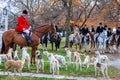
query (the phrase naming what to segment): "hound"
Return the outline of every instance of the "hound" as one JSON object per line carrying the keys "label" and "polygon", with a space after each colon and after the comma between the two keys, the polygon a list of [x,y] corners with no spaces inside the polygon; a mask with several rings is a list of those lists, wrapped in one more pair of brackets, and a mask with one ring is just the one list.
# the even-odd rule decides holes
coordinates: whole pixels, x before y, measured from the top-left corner
{"label": "hound", "polygon": [[67,71],[67,66],[65,57],[57,54],[54,55],[55,57],[59,62],[60,64],[61,62],[61,65],[65,67]]}
{"label": "hound", "polygon": [[87,55],[86,55],[83,63],[82,64],[83,66],[87,66],[87,68],[89,68],[90,62],[90,57]]}
{"label": "hound", "polygon": [[[73,60],[76,66],[76,72],[78,69],[78,65],[80,65],[80,70],[82,70],[82,62],[80,57],[80,53],[76,51],[77,52],[74,52],[73,56]],[[73,67],[74,67],[74,66],[73,65]]]}
{"label": "hound", "polygon": [[[21,76],[22,74],[21,75],[22,71],[22,70],[24,66],[25,60],[23,57],[22,60],[16,60],[18,61],[12,60],[8,60],[8,58],[6,58],[5,68],[4,72],[4,74],[6,70],[7,71],[12,67],[20,73]],[[8,71],[7,73],[9,74]]]}
{"label": "hound", "polygon": [[42,56],[39,50],[36,50],[37,58],[37,74],[39,71],[39,66],[43,73],[44,71],[44,59],[43,61]]}
{"label": "hound", "polygon": [[50,74],[52,72],[53,76],[54,75],[56,71],[59,76],[59,61],[54,57],[53,53],[50,53],[46,51],[42,52],[47,56],[50,62]]}
{"label": "hound", "polygon": [[28,66],[28,70],[30,70],[30,57],[27,51],[27,49],[28,48],[24,47],[22,49],[22,58],[25,58],[26,62],[27,60]]}
{"label": "hound", "polygon": [[19,53],[17,52],[19,51],[15,50],[14,54],[14,58],[15,62],[17,60],[19,60],[19,58],[17,54]]}

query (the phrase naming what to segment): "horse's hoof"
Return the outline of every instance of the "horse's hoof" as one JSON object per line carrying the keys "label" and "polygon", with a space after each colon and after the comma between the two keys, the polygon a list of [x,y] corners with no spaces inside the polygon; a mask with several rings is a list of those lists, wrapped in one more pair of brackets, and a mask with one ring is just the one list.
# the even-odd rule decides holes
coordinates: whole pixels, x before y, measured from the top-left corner
{"label": "horse's hoof", "polygon": [[60,49],[57,50],[60,51]]}

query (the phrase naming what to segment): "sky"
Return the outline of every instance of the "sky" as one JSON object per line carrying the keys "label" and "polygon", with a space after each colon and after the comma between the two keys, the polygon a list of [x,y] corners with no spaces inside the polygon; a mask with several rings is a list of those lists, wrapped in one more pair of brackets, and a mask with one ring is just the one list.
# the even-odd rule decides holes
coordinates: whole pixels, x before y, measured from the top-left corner
{"label": "sky", "polygon": [[0,2],[0,8],[5,8],[3,7],[7,6],[7,2],[1,1]]}

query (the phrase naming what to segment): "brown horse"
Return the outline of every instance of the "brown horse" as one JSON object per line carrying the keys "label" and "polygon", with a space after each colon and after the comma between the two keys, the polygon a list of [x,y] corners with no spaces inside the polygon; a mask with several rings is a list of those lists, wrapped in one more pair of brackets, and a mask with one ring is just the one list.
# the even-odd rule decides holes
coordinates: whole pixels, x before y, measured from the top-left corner
{"label": "brown horse", "polygon": [[[11,29],[3,33],[2,40],[2,46],[1,55],[2,53],[7,54],[8,50],[10,47],[13,48],[13,45],[16,44],[21,45],[19,46],[28,46],[28,45],[27,44],[27,42],[25,38],[23,38],[21,34],[17,34],[19,33],[13,29]],[[34,41],[29,45],[31,47],[32,47],[31,62],[32,64],[34,62],[35,65],[35,49],[36,51],[38,44],[39,46],[40,40],[44,34],[46,34],[48,31],[51,35],[55,36],[56,32],[56,28],[51,24],[47,24],[47,25],[42,26],[35,28],[34,28],[32,32],[33,32],[31,36],[31,40]]]}
{"label": "brown horse", "polygon": [[94,33],[93,32],[89,32],[91,39],[91,47],[89,48],[95,48],[95,44],[94,37]]}

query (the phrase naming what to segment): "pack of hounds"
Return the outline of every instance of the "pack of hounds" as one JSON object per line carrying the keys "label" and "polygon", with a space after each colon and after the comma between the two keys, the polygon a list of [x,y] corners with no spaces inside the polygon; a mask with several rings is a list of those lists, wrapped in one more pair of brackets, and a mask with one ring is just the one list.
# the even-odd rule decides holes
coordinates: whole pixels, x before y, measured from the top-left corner
{"label": "pack of hounds", "polygon": [[[48,59],[49,64],[50,62],[50,74],[51,72],[53,76],[55,74],[59,75],[60,69],[58,68],[65,68],[65,70],[68,70],[68,65],[72,64],[74,66],[72,67],[76,69],[76,71],[80,68],[81,72],[84,68],[89,68],[90,65],[93,65],[94,67],[95,72],[95,76],[99,76],[100,71],[103,75],[103,78],[107,79],[109,78],[108,73],[108,68],[109,58],[105,55],[101,55],[99,51],[95,51],[95,55],[93,56],[87,55],[89,54],[84,54],[78,51],[74,51],[74,52],[69,49],[70,48],[65,48],[66,56],[61,55],[46,51],[43,51],[43,55],[45,55]],[[22,71],[24,67],[25,62],[27,62],[28,70],[31,71],[30,68],[30,56],[28,52],[27,53],[27,48],[25,47],[24,46],[21,50],[22,56],[21,60],[18,55],[18,50],[14,51],[12,50],[14,49],[10,48],[7,54],[0,54],[0,66],[2,63],[2,61],[5,61],[5,66],[4,73],[7,72],[9,74],[8,70],[12,67],[14,68],[14,73],[19,72],[22,76]],[[39,73],[39,69],[42,72],[44,72],[44,65],[45,67],[44,63],[48,61],[46,61],[44,60],[40,51],[38,50],[36,50],[37,57],[36,72],[37,73]],[[84,59],[82,62],[81,57],[82,55],[84,58]],[[12,54],[14,53],[14,55],[12,58]]]}

